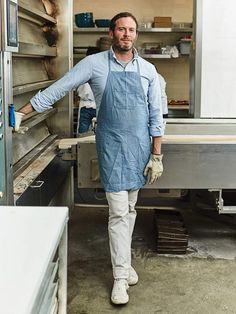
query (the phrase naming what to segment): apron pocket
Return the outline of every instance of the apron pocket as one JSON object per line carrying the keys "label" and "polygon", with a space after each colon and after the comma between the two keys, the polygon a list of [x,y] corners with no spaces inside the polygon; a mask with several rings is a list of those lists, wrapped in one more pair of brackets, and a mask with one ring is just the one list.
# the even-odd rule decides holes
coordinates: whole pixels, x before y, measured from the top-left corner
{"label": "apron pocket", "polygon": [[126,95],[125,91],[123,94],[121,91],[116,91],[115,89],[114,94],[114,107],[118,109],[127,109],[127,102]]}

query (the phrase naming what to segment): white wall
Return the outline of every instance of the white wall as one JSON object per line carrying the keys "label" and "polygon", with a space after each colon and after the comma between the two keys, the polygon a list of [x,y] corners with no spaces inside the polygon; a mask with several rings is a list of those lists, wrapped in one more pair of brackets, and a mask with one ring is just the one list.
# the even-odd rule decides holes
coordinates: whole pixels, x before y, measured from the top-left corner
{"label": "white wall", "polygon": [[223,0],[202,0],[202,45],[201,62],[202,66],[201,81],[200,117],[207,117],[224,118],[236,117],[236,102],[235,98],[236,84],[236,19],[235,21],[236,4],[235,0],[227,0],[227,3]]}

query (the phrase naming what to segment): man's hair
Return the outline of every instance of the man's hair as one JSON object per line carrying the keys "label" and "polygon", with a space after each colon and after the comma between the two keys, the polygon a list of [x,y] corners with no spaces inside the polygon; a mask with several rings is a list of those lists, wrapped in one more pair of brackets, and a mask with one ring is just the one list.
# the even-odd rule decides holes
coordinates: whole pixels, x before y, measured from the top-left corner
{"label": "man's hair", "polygon": [[111,19],[109,29],[113,31],[114,32],[116,24],[116,21],[121,18],[128,17],[132,18],[136,24],[136,31],[138,31],[138,23],[136,18],[135,17],[135,16],[128,12],[121,12],[116,15]]}

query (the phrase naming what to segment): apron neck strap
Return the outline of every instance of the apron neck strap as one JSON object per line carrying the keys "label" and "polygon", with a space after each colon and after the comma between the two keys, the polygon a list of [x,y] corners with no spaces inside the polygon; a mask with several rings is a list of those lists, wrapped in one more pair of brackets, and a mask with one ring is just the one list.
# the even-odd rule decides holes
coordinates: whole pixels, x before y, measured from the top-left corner
{"label": "apron neck strap", "polygon": [[136,57],[137,67],[137,71],[139,74],[140,76],[140,68],[139,63],[137,58]]}
{"label": "apron neck strap", "polygon": [[107,72],[110,72],[111,68],[110,64],[111,62],[110,63],[111,59],[111,53],[113,52],[109,51],[108,56],[108,69],[109,71]]}

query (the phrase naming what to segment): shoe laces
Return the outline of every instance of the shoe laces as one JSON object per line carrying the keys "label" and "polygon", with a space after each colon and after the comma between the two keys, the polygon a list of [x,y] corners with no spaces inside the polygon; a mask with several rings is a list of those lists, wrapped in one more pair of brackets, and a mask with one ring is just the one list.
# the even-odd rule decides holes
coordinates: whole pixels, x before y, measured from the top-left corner
{"label": "shoe laces", "polygon": [[125,287],[126,291],[129,287],[129,286],[126,279],[115,279],[114,288],[116,291],[122,291]]}

